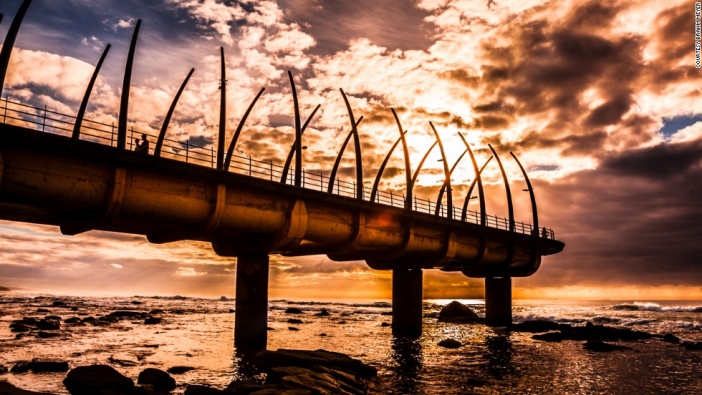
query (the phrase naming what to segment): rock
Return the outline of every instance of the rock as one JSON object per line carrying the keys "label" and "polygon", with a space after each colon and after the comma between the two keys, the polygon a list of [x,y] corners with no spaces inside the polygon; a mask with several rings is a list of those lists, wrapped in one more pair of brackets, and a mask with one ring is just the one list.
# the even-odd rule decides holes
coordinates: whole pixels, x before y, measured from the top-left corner
{"label": "rock", "polygon": [[163,321],[162,320],[161,318],[153,317],[149,317],[145,319],[144,324],[149,325],[159,324]]}
{"label": "rock", "polygon": [[199,385],[188,385],[185,390],[184,395],[216,395],[225,394],[225,392],[220,390],[205,386]]}
{"label": "rock", "polygon": [[288,327],[288,330],[293,331],[299,331],[300,329],[296,327]]}
{"label": "rock", "polygon": [[665,334],[663,337],[663,341],[673,343],[680,343],[680,338],[672,334]]}
{"label": "rock", "polygon": [[50,312],[50,310],[45,308],[39,308],[38,310],[37,308],[37,313],[46,313]]}
{"label": "rock", "polygon": [[32,329],[30,327],[22,324],[12,324],[10,325],[11,329],[11,332],[28,332]]}
{"label": "rock", "polygon": [[10,370],[10,372],[15,373],[25,373],[29,371],[29,362],[27,361],[22,361],[15,363],[15,364]]}
{"label": "rock", "polygon": [[458,348],[462,346],[462,344],[460,341],[453,339],[444,339],[439,342],[438,345],[445,348],[454,349]]}
{"label": "rock", "polygon": [[89,316],[84,318],[83,317],[82,322],[86,323],[84,322],[88,322],[90,323],[96,321],[96,318],[91,316]]}
{"label": "rock", "polygon": [[164,314],[164,310],[158,309],[154,309],[149,312],[149,315],[151,315]]}
{"label": "rock", "polygon": [[327,309],[322,309],[321,311],[315,314],[315,316],[330,316],[330,314]]}
{"label": "rock", "polygon": [[321,333],[317,336],[323,337],[327,337],[328,335],[325,333]]}
{"label": "rock", "polygon": [[52,332],[39,331],[37,334],[37,337],[42,338],[47,338],[60,337],[61,335],[60,333]]}
{"label": "rock", "polygon": [[146,313],[144,312],[128,310],[117,310],[119,311],[114,311],[108,314],[106,317],[111,317],[119,319],[126,318],[142,318],[146,316]]}
{"label": "rock", "polygon": [[112,355],[108,358],[109,362],[122,366],[127,367],[136,366],[139,364],[139,360],[135,355],[127,353],[116,353]]}
{"label": "rock", "polygon": [[0,374],[5,373],[7,373],[8,372],[8,368],[6,366],[2,365],[0,365]]}
{"label": "rock", "polygon": [[439,314],[438,322],[463,323],[476,323],[484,321],[469,307],[457,301],[453,301],[442,308]]}
{"label": "rock", "polygon": [[570,325],[560,324],[551,321],[543,320],[531,320],[529,321],[525,321],[521,323],[508,325],[508,328],[512,331],[520,332],[537,333],[549,332],[550,331],[565,329],[566,326],[570,328]]}
{"label": "rock", "polygon": [[35,373],[48,372],[65,372],[69,370],[68,362],[64,361],[60,361],[44,360],[35,359],[28,363],[29,370]]}
{"label": "rock", "polygon": [[298,308],[292,307],[288,308],[285,311],[286,314],[303,314],[303,311]]}
{"label": "rock", "polygon": [[566,339],[562,332],[549,332],[547,333],[541,334],[537,334],[532,336],[532,339],[544,341],[549,342],[559,342]]}
{"label": "rock", "polygon": [[48,315],[44,317],[45,320],[56,321],[61,321],[62,319],[62,317],[55,315]]}
{"label": "rock", "polygon": [[332,369],[344,371],[362,377],[375,377],[378,370],[371,366],[365,364],[361,361],[340,353],[332,352],[324,350],[300,350],[280,349],[276,351],[265,350],[258,353],[255,357],[255,363],[262,371],[266,372],[276,367],[284,367],[289,366],[310,368],[314,366],[321,366]]}
{"label": "rock", "polygon": [[37,322],[37,328],[44,330],[56,330],[60,329],[60,323],[57,321],[42,319]]}
{"label": "rock", "polygon": [[167,368],[167,373],[174,374],[182,374],[192,370],[193,370],[197,369],[195,367],[187,366],[174,366],[168,369]]}
{"label": "rock", "polygon": [[702,342],[683,341],[681,344],[682,348],[683,347],[687,350],[693,351],[696,350],[702,350]]}
{"label": "rock", "polygon": [[286,389],[297,390],[306,390],[313,394],[328,394],[351,395],[360,395],[364,393],[349,386],[326,373],[313,373],[309,374],[290,375],[282,378],[279,385]]}
{"label": "rock", "polygon": [[610,341],[624,341],[649,339],[654,336],[646,332],[637,331],[626,328],[609,327],[602,325],[595,325],[589,322],[584,326],[576,326],[564,325],[560,326],[560,332],[551,332],[543,334],[539,334],[532,336],[533,339],[545,341],[553,341],[572,340],[585,341],[589,340]]}
{"label": "rock", "polygon": [[0,381],[0,395],[50,395],[50,394],[24,390],[20,389],[9,383],[5,381]]}
{"label": "rock", "polygon": [[286,321],[291,324],[303,324],[303,321],[298,319],[291,318]]}
{"label": "rock", "polygon": [[72,317],[65,320],[64,321],[65,324],[74,324],[82,322],[82,320],[78,317]]}
{"label": "rock", "polygon": [[132,380],[126,377],[111,367],[106,365],[91,365],[78,367],[71,370],[63,381],[63,383],[71,395],[93,395],[98,394],[103,390],[110,390],[128,392],[134,388],[134,384]]}
{"label": "rock", "polygon": [[52,304],[52,306],[66,306],[66,303],[62,301],[54,301]]}
{"label": "rock", "polygon": [[386,322],[382,322],[380,326],[383,327],[391,327],[392,325],[390,323]]}
{"label": "rock", "polygon": [[134,300],[134,301],[129,302],[133,305],[141,305],[142,303],[143,302],[139,301]]}
{"label": "rock", "polygon": [[158,369],[152,368],[147,368],[140,373],[138,377],[137,384],[150,384],[157,390],[163,390],[170,391],[176,388],[176,380],[166,372]]}
{"label": "rock", "polygon": [[633,350],[629,347],[611,344],[596,340],[589,340],[583,344],[583,348],[595,352],[610,352],[620,350]]}

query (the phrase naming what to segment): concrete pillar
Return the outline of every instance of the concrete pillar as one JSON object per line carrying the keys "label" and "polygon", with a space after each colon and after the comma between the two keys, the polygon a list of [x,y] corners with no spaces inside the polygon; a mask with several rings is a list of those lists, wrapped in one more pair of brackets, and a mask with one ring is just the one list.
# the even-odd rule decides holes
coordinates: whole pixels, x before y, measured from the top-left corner
{"label": "concrete pillar", "polygon": [[252,254],[254,255],[239,256],[237,260],[234,341],[235,347],[239,350],[265,350],[267,341],[268,284],[269,270],[269,258],[267,254]]}
{"label": "concrete pillar", "polygon": [[422,270],[420,269],[394,269],[392,280],[392,332],[394,336],[415,339],[419,338],[422,333]]}
{"label": "concrete pillar", "polygon": [[495,278],[485,278],[485,311],[486,323],[491,326],[505,326],[512,323],[512,298],[511,277],[497,277]]}

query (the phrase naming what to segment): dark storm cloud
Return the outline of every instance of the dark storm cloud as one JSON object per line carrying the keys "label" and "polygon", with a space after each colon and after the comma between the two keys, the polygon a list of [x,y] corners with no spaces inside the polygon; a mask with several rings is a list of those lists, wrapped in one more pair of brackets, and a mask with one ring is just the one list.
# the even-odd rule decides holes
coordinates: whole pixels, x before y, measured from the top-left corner
{"label": "dark storm cloud", "polygon": [[702,230],[702,210],[699,205],[702,200],[702,140],[692,142],[660,145],[614,156],[606,160],[600,168],[572,174],[558,183],[547,183],[536,179],[534,187],[540,204],[541,224],[554,228],[558,239],[567,243],[564,252],[552,257],[547,257],[535,278],[539,285],[572,284],[602,285],[619,284],[658,285],[699,285],[702,281],[702,269],[700,265]]}
{"label": "dark storm cloud", "polygon": [[[398,2],[388,3],[371,0],[360,0],[351,2],[320,0],[282,0],[281,6],[285,11],[285,22],[300,24],[305,32],[315,37],[317,45],[309,51],[316,55],[329,55],[347,48],[349,41],[361,38],[368,38],[375,44],[393,50],[426,49],[433,43],[425,26],[424,18],[430,15],[425,11],[416,8],[413,1],[405,0]],[[388,23],[383,21],[393,21]]]}

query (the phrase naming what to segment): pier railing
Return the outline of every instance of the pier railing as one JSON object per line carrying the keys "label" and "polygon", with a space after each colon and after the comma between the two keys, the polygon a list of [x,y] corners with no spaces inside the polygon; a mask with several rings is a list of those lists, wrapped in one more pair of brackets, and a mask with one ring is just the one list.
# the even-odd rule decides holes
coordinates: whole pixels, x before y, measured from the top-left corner
{"label": "pier railing", "polygon": [[[76,117],[50,110],[46,107],[40,108],[5,98],[0,100],[0,110],[2,123],[38,130],[69,137],[72,133]],[[206,167],[216,168],[214,144],[208,147],[191,143],[190,139],[184,140],[176,140],[165,138],[160,156]],[[250,156],[232,155],[229,171],[239,174],[272,181],[281,181],[284,167],[273,162],[254,159]],[[100,144],[117,147],[117,126],[114,121],[109,123],[83,119],[81,126],[81,139]],[[303,188],[325,192],[328,188],[330,179],[321,172],[312,172],[302,169],[300,183]],[[378,190],[374,199],[375,203],[395,207],[404,208],[406,199],[404,195],[386,191]],[[355,181],[345,181],[337,177],[333,184],[332,193],[341,196],[356,198],[357,189]],[[516,221],[514,232],[556,239],[552,229],[543,228],[535,230],[531,224]],[[432,214],[436,212],[436,202],[418,197],[414,197],[410,208],[417,212]],[[135,139],[139,139],[143,133],[151,138],[151,143],[155,144],[157,136],[152,133],[135,130],[133,126],[128,131],[127,149],[133,150]],[[509,230],[509,221],[505,218],[486,214],[486,225],[493,228]],[[439,216],[460,220],[462,214],[462,203],[453,205],[453,214],[451,218],[445,205],[439,204]],[[467,210],[465,221],[476,224],[480,224],[480,212]],[[285,184],[295,185],[294,168],[290,168]],[[364,186],[364,196],[370,197],[372,191]]]}

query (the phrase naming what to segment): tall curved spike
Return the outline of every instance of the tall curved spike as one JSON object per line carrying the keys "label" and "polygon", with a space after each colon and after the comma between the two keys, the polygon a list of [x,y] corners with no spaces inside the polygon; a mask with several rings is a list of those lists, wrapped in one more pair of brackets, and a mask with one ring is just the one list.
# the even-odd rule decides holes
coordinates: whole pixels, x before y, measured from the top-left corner
{"label": "tall curved spike", "polygon": [[226,76],[226,71],[224,53],[223,47],[220,47],[221,70],[220,91],[220,115],[218,133],[218,141],[216,161],[216,168],[219,170],[223,169],[224,149],[226,130],[226,87],[227,83]]}
{"label": "tall curved spike", "polygon": [[[327,193],[333,193],[333,184],[335,180],[339,165],[345,149],[353,134],[353,128],[348,134],[338,154],[331,172],[327,190]],[[360,124],[363,119],[363,116],[361,116],[356,123],[356,127]]]}
{"label": "tall curved spike", "polygon": [[411,168],[409,156],[408,147],[405,136],[406,132],[404,133],[398,117],[393,107],[391,110],[397,123],[400,134],[403,146],[403,151],[405,163],[406,189],[405,209],[411,209],[413,200],[411,184],[412,183],[411,172]]}
{"label": "tall curved spike", "polygon": [[476,176],[479,191],[480,211],[481,214],[480,223],[481,226],[485,226],[487,218],[486,215],[486,207],[485,202],[484,191],[481,178],[481,172],[478,168],[477,162],[473,153],[468,143],[463,135],[460,132],[458,133],[465,145],[469,152],[470,157],[473,165]]}
{"label": "tall curved spike", "polygon": [[24,0],[17,12],[9,28],[4,41],[2,49],[0,52],[0,96],[2,93],[6,74],[9,63],[10,57],[19,29],[32,0]]}
{"label": "tall curved spike", "polygon": [[[463,205],[461,219],[463,223],[466,219],[467,215],[467,211],[468,205],[471,199],[471,195],[475,185],[478,180],[478,177],[475,177],[471,183]],[[480,169],[478,174],[480,175],[487,165],[491,160],[494,156],[490,156]]]}
{"label": "tall curved spike", "polygon": [[[441,202],[442,202],[443,196],[446,190],[446,183],[444,183],[441,188],[439,192],[438,198],[436,204],[435,215],[439,215],[439,211]],[[449,175],[452,176],[452,174],[460,161],[465,155],[468,151],[467,148],[458,158],[452,166],[449,172]]]}
{"label": "tall curved spike", "polygon": [[302,147],[301,141],[302,135],[300,114],[297,94],[294,82],[291,72],[288,70],[288,74],[291,85],[293,97],[294,105],[295,133],[296,138],[294,143],[295,145],[295,186],[300,188],[301,184],[302,158],[301,145]]}
{"label": "tall curved spike", "polygon": [[165,117],[155,146],[154,153],[154,157],[160,157],[160,154],[165,136],[167,130],[173,113],[179,99],[184,89],[190,78],[194,72],[194,68],[192,68],[188,74],[177,92]]}
{"label": "tall curved spike", "polygon": [[80,131],[82,123],[89,99],[95,82],[104,61],[108,52],[112,45],[108,43],[101,56],[98,62],[90,80],[85,93],[77,114],[72,134],[72,139],[79,139]]}
{"label": "tall curved spike", "polygon": [[404,137],[407,132],[406,130],[396,141],[392,146],[383,161],[379,169],[377,174],[372,188],[371,195],[369,201],[372,202],[374,201],[376,196],[380,180],[383,172],[392,153],[396,147]]}
{"label": "tall curved spike", "polygon": [[526,172],[522,165],[515,155],[510,151],[511,155],[517,163],[521,170],[525,179],[528,189],[530,195],[533,217],[534,232],[533,236],[538,236],[539,228],[537,208],[534,191],[532,185]]}
{"label": "tall curved spike", "polygon": [[[286,159],[286,160],[281,177],[280,183],[284,184],[286,183],[290,165],[292,161],[293,155],[296,151],[296,144],[294,143],[291,148]],[[303,125],[301,129],[301,136],[304,135],[306,128],[311,120],[314,116],[317,111],[322,105],[317,105],[311,114],[307,119]]]}
{"label": "tall curved spike", "polygon": [[118,121],[118,129],[117,148],[122,149],[126,148],[127,125],[128,115],[129,93],[130,91],[131,77],[136,44],[141,23],[141,19],[138,19],[136,25],[132,38],[125,68],[119,114]]}
{"label": "tall curved spike", "polygon": [[506,174],[501,161],[492,146],[489,143],[488,145],[496,159],[501,171],[505,185],[506,194],[508,206],[509,227],[509,231],[514,231],[515,227],[513,207],[511,192]]}
{"label": "tall curved spike", "polygon": [[364,200],[363,172],[362,163],[362,155],[360,143],[360,139],[358,133],[354,116],[349,102],[342,88],[339,88],[345,102],[352,127],[352,132],[354,139],[354,144],[356,163],[356,198],[360,200]]}
{"label": "tall curved spike", "polygon": [[3,18],[3,14],[1,12],[0,14],[0,23],[1,23]]}
{"label": "tall curved spike", "polygon": [[435,141],[426,152],[419,164],[412,177],[410,187],[413,188],[414,184],[415,184],[418,177],[418,175],[425,161],[428,157],[433,148],[437,145],[437,142]]}
{"label": "tall curved spike", "polygon": [[432,122],[430,121],[430,125],[434,133],[439,146],[442,157],[445,176],[445,180],[444,185],[446,185],[447,193],[446,192],[447,200],[447,206],[448,218],[453,219],[453,211],[452,194],[452,190],[450,180],[451,176],[450,175],[448,164],[441,140],[439,135]]}
{"label": "tall curved spike", "polygon": [[231,141],[223,165],[223,170],[228,171],[238,138],[242,130],[246,120],[257,101],[262,94],[266,88],[262,88],[250,104],[239,123]]}

